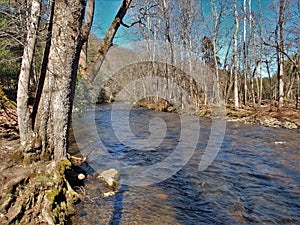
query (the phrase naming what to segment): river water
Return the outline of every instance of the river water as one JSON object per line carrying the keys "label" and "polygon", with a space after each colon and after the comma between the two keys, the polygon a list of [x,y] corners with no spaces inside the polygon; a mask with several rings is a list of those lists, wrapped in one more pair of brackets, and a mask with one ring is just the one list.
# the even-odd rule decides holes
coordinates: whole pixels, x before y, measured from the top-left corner
{"label": "river water", "polygon": [[[88,196],[78,205],[79,211],[77,216],[73,218],[73,224],[246,224],[300,224],[300,130],[275,129],[257,125],[248,125],[231,122],[226,123],[225,135],[217,155],[211,165],[203,171],[199,171],[199,165],[211,134],[212,120],[190,116],[183,125],[180,121],[182,118],[177,114],[151,111],[143,108],[133,107],[130,112],[128,124],[124,124],[125,128],[129,124],[132,134],[124,135],[115,131],[116,126],[120,131],[123,122],[115,121],[123,118],[111,115],[122,108],[113,109],[111,104],[99,106],[94,110],[88,112],[87,118],[73,120],[77,134],[76,140],[83,143],[78,143],[80,151],[87,155],[91,165],[90,172],[100,172],[101,168],[110,168],[113,160],[120,162],[121,183],[116,195],[106,198],[101,197],[102,188],[99,181],[91,176],[86,180],[85,187],[78,190]],[[162,181],[153,177],[153,173],[145,171],[142,175],[153,183],[144,186],[142,179],[139,187],[125,181],[141,175],[134,172],[136,168],[149,168],[167,158],[171,159],[163,169],[167,175]],[[185,153],[190,151],[178,143],[184,142],[181,136],[182,125],[188,128],[186,137],[193,137],[197,134],[199,139],[191,155]],[[184,158],[189,155],[187,162],[179,168],[176,157],[171,157],[176,146],[180,146],[179,153]],[[105,148],[112,158],[104,157],[101,148]],[[97,129],[96,135],[91,132],[91,120]],[[151,146],[141,140],[150,140],[155,143]],[[139,143],[148,150],[133,147]],[[200,132],[195,130],[195,126],[200,125]],[[135,142],[132,133],[141,142]]]}

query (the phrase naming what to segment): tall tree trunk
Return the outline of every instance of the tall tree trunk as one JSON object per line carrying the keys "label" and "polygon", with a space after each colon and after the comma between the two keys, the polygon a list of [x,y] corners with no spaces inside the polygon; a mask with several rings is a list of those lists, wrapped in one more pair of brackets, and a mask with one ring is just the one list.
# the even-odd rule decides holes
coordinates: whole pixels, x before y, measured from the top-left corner
{"label": "tall tree trunk", "polygon": [[[219,98],[220,94],[219,91],[219,80],[220,82],[219,73],[218,63],[217,50],[217,40],[220,26],[222,14],[224,13],[224,9],[223,6],[225,5],[222,5],[220,10],[219,13],[215,1],[211,1],[212,15],[213,13],[214,21],[213,40],[213,50],[214,66],[216,77],[216,84],[214,88],[216,88],[216,94]],[[223,2],[222,4],[224,4]]]}
{"label": "tall tree trunk", "polygon": [[243,101],[245,107],[247,103],[247,95],[248,89],[247,84],[248,80],[247,75],[247,11],[246,0],[244,0],[244,4],[243,9],[244,10],[243,19],[244,24],[243,31],[243,67],[244,85],[244,90]]}
{"label": "tall tree trunk", "polygon": [[239,102],[238,85],[238,73],[237,56],[237,52],[238,48],[237,47],[238,43],[237,42],[237,38],[239,26],[239,21],[237,9],[237,5],[236,0],[234,0],[234,9],[235,23],[236,25],[234,33],[234,51],[233,55],[234,71],[234,106],[236,111],[239,107]]}
{"label": "tall tree trunk", "polygon": [[[300,75],[299,70],[297,70],[296,75],[297,80],[296,89],[296,109],[299,109],[300,107],[299,108],[300,93]],[[299,65],[299,59],[298,61],[298,67]]]}
{"label": "tall tree trunk", "polygon": [[35,132],[38,136],[42,149],[41,156],[48,156],[52,159],[58,160],[66,157],[66,153],[68,145],[69,126],[70,124],[74,93],[80,53],[82,46],[84,42],[82,34],[84,28],[83,24],[85,13],[85,2],[79,0],[55,1],[52,33],[51,46],[48,59],[48,65],[40,102],[35,121]]}
{"label": "tall tree trunk", "polygon": [[262,1],[258,0],[259,10],[259,21],[260,19],[259,26],[260,26],[259,29],[260,42],[259,59],[259,85],[258,94],[259,92],[258,99],[258,107],[261,107],[262,97],[262,62],[263,48],[263,44],[262,27],[262,11],[261,2]]}
{"label": "tall tree trunk", "polygon": [[[251,95],[253,107],[256,107],[256,103],[254,86],[254,82],[256,71],[257,64],[256,63],[256,32],[254,27],[254,19],[252,15],[252,2],[253,1],[249,0],[249,43],[249,67],[250,83]],[[252,73],[251,71],[253,67],[253,62],[254,60],[255,66]],[[252,40],[252,32],[253,34],[253,43]],[[260,94],[258,93],[257,93],[258,95]]]}
{"label": "tall tree trunk", "polygon": [[284,34],[284,8],[285,0],[280,0],[279,20],[280,37],[279,50],[279,56],[278,81],[278,110],[279,112],[283,104],[284,98],[284,83],[283,79],[284,75]]}
{"label": "tall tree trunk", "polygon": [[104,39],[97,53],[85,72],[84,77],[87,81],[91,82],[94,80],[98,73],[103,63],[108,51],[112,45],[113,44],[113,40],[121,24],[123,24],[123,19],[126,14],[126,13],[129,8],[132,1],[133,0],[123,0],[123,1],[111,25],[108,30]]}
{"label": "tall tree trunk", "polygon": [[29,89],[30,77],[30,73],[32,69],[32,65],[34,54],[37,36],[38,29],[39,25],[41,8],[41,0],[32,0],[31,12],[28,27],[27,40],[24,49],[21,67],[18,84],[17,99],[17,108],[19,127],[21,145],[25,146],[30,139],[32,132],[32,128],[30,122],[29,97],[30,97]]}

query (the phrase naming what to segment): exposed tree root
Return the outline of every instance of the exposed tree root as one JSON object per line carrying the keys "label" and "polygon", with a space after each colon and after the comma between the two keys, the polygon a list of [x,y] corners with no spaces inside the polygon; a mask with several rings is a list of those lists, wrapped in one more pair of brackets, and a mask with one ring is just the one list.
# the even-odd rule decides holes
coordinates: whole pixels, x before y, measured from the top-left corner
{"label": "exposed tree root", "polygon": [[4,184],[1,189],[0,206],[0,224],[13,224],[17,223],[26,224],[65,224],[67,215],[73,211],[72,205],[78,200],[78,194],[73,190],[65,176],[66,172],[66,168],[70,167],[71,163],[67,160],[60,160],[62,161],[40,162],[25,167],[20,165],[11,167],[3,171],[2,178],[4,180]]}

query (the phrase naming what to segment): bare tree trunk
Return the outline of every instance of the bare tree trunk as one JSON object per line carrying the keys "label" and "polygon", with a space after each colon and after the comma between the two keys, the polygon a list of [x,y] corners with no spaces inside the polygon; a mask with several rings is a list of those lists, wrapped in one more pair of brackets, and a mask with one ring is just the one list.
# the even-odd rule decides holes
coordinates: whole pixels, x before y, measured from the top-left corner
{"label": "bare tree trunk", "polygon": [[[174,51],[173,42],[171,36],[170,18],[169,15],[169,0],[163,0],[162,4],[163,2],[162,10],[165,23],[165,37],[170,49],[171,59],[171,65],[175,64],[174,63]],[[166,78],[165,76],[166,81],[165,90],[166,88],[165,96],[167,100],[169,93],[169,72],[168,65],[166,65]],[[171,75],[172,77],[172,74]]]}
{"label": "bare tree trunk", "polygon": [[17,99],[17,108],[19,127],[21,145],[25,146],[30,139],[32,132],[32,128],[30,122],[29,97],[30,97],[29,88],[30,77],[30,73],[32,69],[32,65],[35,48],[40,18],[41,6],[41,0],[33,0],[31,8],[30,20],[28,25],[27,42],[24,49],[21,68],[19,78],[18,84]]}
{"label": "bare tree trunk", "polygon": [[114,36],[115,36],[121,24],[125,25],[122,20],[126,14],[126,13],[129,8],[132,1],[133,0],[123,0],[118,12],[113,21],[107,32],[105,37],[97,53],[92,61],[88,67],[84,75],[85,79],[91,82],[94,80],[98,73],[103,63],[108,51],[112,45],[113,43]]}
{"label": "bare tree trunk", "polygon": [[[254,86],[254,82],[256,71],[257,64],[256,61],[256,32],[254,27],[254,19],[252,15],[252,2],[253,1],[249,0],[249,43],[249,67],[250,83],[251,95],[253,107],[256,107],[256,103]],[[255,64],[255,69],[254,67],[253,72],[251,72],[252,66],[253,68],[253,63],[252,59],[253,59]],[[253,36],[253,43],[252,40],[252,33],[254,33]],[[258,80],[256,75],[256,81]],[[257,84],[258,86],[258,82],[256,82]],[[258,93],[257,93],[258,95],[260,94]],[[258,92],[258,87],[257,90]]]}
{"label": "bare tree trunk", "polygon": [[226,103],[228,102],[232,89],[234,81],[233,83],[233,67],[234,66],[230,65],[229,80],[227,87],[226,95],[225,99]]}
{"label": "bare tree trunk", "polygon": [[237,57],[237,44],[238,46],[237,39],[239,25],[239,21],[237,9],[237,5],[236,0],[234,0],[234,11],[235,21],[236,27],[234,33],[234,52],[233,56],[234,70],[234,106],[236,111],[239,107],[239,102],[238,85],[238,74]]}
{"label": "bare tree trunk", "polygon": [[[79,57],[82,46],[89,32],[91,24],[86,14],[86,25],[84,22],[86,2],[81,0],[75,0],[55,1],[51,2],[51,13],[49,21],[48,35],[46,43],[44,56],[35,103],[31,114],[29,114],[28,98],[29,84],[29,77],[35,45],[41,3],[33,0],[27,41],[22,62],[23,71],[20,75],[18,106],[20,110],[18,118],[26,130],[20,134],[26,146],[22,151],[25,163],[30,163],[35,160],[30,166],[14,166],[16,178],[13,182],[7,182],[0,199],[3,203],[3,196],[9,195],[22,197],[10,199],[6,206],[1,211],[0,223],[7,218],[6,224],[18,223],[23,224],[64,224],[67,213],[78,196],[73,190],[66,178],[66,167],[70,167],[71,163],[65,159],[67,150],[69,129]],[[25,132],[33,130],[32,135]],[[22,115],[22,111],[27,113]],[[31,140],[26,139],[30,136]]]}
{"label": "bare tree trunk", "polygon": [[284,83],[283,79],[284,73],[284,32],[284,6],[285,0],[280,0],[279,20],[280,37],[279,50],[279,56],[278,81],[278,110],[279,112],[283,104],[284,98]]}
{"label": "bare tree trunk", "polygon": [[259,92],[258,99],[258,107],[261,107],[262,97],[262,64],[263,46],[262,28],[262,13],[261,2],[262,1],[258,0],[259,8],[259,16],[260,20],[259,25],[260,44],[259,62],[260,67],[259,68],[259,85],[258,94]]}
{"label": "bare tree trunk", "polygon": [[[38,136],[37,138],[41,143],[42,151],[40,154],[44,157],[59,160],[66,157],[66,153],[68,145],[69,128],[70,124],[74,93],[80,53],[83,44],[86,40],[86,26],[83,24],[85,13],[84,14],[85,2],[77,0],[69,0],[61,2],[55,2],[52,33],[51,46],[48,59],[48,65],[40,102],[35,121],[35,132]],[[87,25],[88,31],[91,25]]]}
{"label": "bare tree trunk", "polygon": [[[298,69],[296,74],[297,78],[296,91],[296,109],[299,109],[299,105],[300,95],[299,96],[300,92],[300,74]],[[298,66],[299,64],[299,59],[297,59],[298,61]]]}
{"label": "bare tree trunk", "polygon": [[247,94],[248,90],[247,83],[248,80],[247,75],[247,40],[247,13],[246,0],[244,0],[244,4],[243,11],[244,9],[243,20],[244,24],[243,31],[243,67],[244,85],[244,90],[243,101],[245,107],[247,103]]}
{"label": "bare tree trunk", "polygon": [[220,26],[222,14],[224,13],[224,8],[223,8],[225,3],[221,3],[223,4],[219,12],[218,11],[215,1],[211,1],[212,15],[213,13],[214,21],[213,40],[213,50],[214,66],[216,77],[216,94],[219,98],[220,94],[219,91],[219,80],[220,82],[219,73],[218,63],[217,52],[217,40]]}

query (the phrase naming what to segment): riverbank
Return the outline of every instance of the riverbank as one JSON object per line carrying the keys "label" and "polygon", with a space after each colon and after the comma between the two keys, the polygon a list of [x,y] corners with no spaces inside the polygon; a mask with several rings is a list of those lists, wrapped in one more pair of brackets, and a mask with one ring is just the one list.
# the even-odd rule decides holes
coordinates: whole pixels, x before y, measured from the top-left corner
{"label": "riverbank", "polygon": [[[300,129],[300,110],[296,110],[292,105],[288,105],[284,107],[279,111],[278,111],[275,103],[269,102],[264,102],[261,107],[257,109],[252,106],[248,106],[237,110],[236,111],[231,103],[226,106],[226,120],[229,121],[239,122],[247,124],[257,124],[269,127],[277,128],[296,129]],[[165,101],[160,101],[156,102],[143,100],[136,103],[136,105],[157,111],[184,113],[196,115],[209,118],[211,117],[211,110],[209,106],[201,106],[198,110],[192,109],[185,109],[178,112],[171,104]]]}
{"label": "riverbank", "polygon": [[0,224],[26,224],[30,225],[41,224],[68,224],[69,218],[76,213],[75,204],[78,200],[78,195],[73,189],[70,180],[73,176],[73,166],[69,160],[65,159],[58,161],[40,161],[29,164],[24,163],[23,157],[21,153],[21,147],[19,139],[17,118],[16,107],[14,103],[6,99],[0,98],[0,161],[1,159],[0,171],[1,175],[0,180]]}

